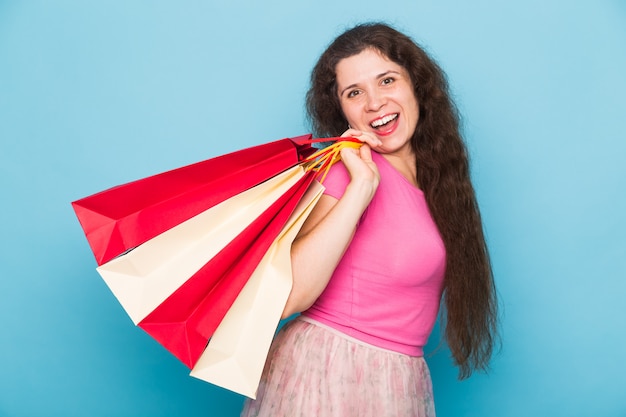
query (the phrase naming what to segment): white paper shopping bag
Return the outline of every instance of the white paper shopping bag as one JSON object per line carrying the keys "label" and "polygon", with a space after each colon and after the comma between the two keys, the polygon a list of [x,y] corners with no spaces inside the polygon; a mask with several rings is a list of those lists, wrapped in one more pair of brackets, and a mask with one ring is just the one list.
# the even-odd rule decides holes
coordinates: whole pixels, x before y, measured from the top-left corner
{"label": "white paper shopping bag", "polygon": [[264,257],[215,332],[204,352],[190,374],[195,377],[244,395],[254,399],[270,346],[292,286],[291,245],[302,225],[323,192],[324,187],[314,180],[283,230]]}

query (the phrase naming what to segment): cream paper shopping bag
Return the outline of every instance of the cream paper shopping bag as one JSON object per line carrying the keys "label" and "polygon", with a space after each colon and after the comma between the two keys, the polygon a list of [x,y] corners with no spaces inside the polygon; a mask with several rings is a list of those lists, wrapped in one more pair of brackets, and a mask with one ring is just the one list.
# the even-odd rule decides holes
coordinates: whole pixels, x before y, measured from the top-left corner
{"label": "cream paper shopping bag", "polygon": [[143,319],[239,234],[257,217],[304,176],[304,169],[300,166],[296,166],[203,212],[148,241],[127,253],[98,267],[97,270],[135,324]]}
{"label": "cream paper shopping bag", "polygon": [[324,187],[314,180],[288,222],[270,248],[216,330],[207,347],[191,372],[192,376],[255,399],[260,379],[270,346],[292,286],[291,245],[302,225],[323,192]]}

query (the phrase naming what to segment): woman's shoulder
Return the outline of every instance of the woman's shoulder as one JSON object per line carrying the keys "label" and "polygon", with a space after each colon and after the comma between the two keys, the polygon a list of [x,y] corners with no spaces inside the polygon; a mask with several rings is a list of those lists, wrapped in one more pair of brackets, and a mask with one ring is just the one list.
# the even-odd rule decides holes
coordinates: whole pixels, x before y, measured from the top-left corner
{"label": "woman's shoulder", "polygon": [[350,176],[348,171],[343,162],[339,161],[331,166],[327,174],[323,179],[322,184],[325,188],[324,193],[329,195],[338,199],[342,196],[350,180]]}

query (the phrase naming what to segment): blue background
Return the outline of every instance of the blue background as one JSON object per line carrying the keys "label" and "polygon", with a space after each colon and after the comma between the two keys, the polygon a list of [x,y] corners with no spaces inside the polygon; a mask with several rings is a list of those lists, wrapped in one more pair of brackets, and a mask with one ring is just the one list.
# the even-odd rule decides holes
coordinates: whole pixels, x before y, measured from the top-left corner
{"label": "blue background", "polygon": [[491,373],[460,382],[436,331],[428,348],[439,416],[626,416],[626,325],[626,200],[625,191],[626,3],[622,0],[574,1],[418,0],[385,2],[367,0],[265,1],[21,1],[0,0],[0,330],[0,416],[236,416],[243,398],[188,376],[188,370],[130,321],[95,270],[95,263],[69,202],[112,186],[251,145],[309,132],[302,105],[310,69],[326,45],[343,29],[362,20],[384,19],[421,41],[448,72],[453,93],[464,115],[464,129],[472,156],[474,178],[492,255],[502,306],[502,349],[493,361]]}

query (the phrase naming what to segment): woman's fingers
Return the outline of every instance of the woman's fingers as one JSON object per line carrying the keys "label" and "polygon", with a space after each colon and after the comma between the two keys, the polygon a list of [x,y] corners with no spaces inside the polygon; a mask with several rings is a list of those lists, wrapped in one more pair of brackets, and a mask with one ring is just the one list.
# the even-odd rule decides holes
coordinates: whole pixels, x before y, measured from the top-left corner
{"label": "woman's fingers", "polygon": [[353,128],[350,128],[344,132],[340,137],[353,137],[360,140],[365,143],[368,143],[371,147],[375,148],[382,145],[382,141],[372,134],[368,132],[364,132]]}
{"label": "woman's fingers", "polygon": [[371,156],[371,151],[368,144],[365,144],[358,149],[350,148],[345,148],[341,150],[341,157],[351,176],[352,180],[359,179],[375,183],[376,185],[378,183],[379,175],[378,169]]}
{"label": "woman's fingers", "polygon": [[369,162],[373,162],[371,153],[371,149],[370,146],[368,146],[364,145],[359,148],[359,155],[362,160],[369,163]]}

